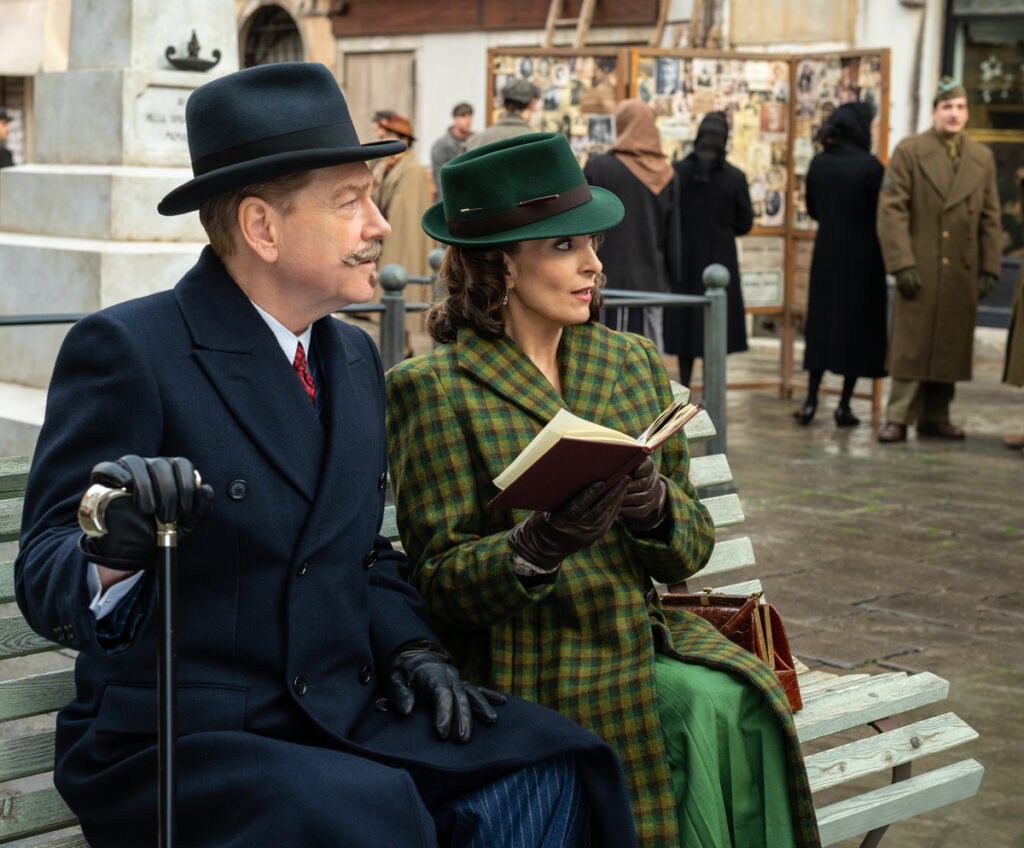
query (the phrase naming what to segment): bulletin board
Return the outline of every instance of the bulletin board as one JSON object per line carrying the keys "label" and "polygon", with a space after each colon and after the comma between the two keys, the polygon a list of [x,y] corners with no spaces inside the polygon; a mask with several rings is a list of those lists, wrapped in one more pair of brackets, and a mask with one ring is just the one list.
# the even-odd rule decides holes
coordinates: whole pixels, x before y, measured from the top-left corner
{"label": "bulletin board", "polygon": [[654,110],[665,153],[675,163],[691,153],[700,122],[709,111],[723,111],[729,119],[730,131],[727,160],[747,175],[755,223],[749,235],[738,239],[738,257],[745,303],[748,312],[782,315],[785,307],[786,241],[790,175],[791,97],[791,60],[785,55],[724,53],[699,50],[678,51],[649,48],[631,52],[631,95],[648,103]]}
{"label": "bulletin board", "polygon": [[718,51],[641,48],[631,51],[629,95],[648,102],[654,110],[665,153],[674,162],[691,152],[700,122],[709,111],[723,111],[731,123],[727,159],[746,174],[755,218],[751,233],[738,239],[738,258],[746,312],[778,315],[781,330],[780,393],[787,397],[792,394],[793,350],[796,323],[805,314],[815,224],[806,212],[805,191],[807,167],[817,151],[814,141],[822,124],[839,104],[861,99],[877,106],[872,131],[873,151],[883,159],[887,150],[889,55],[888,49],[799,55],[751,54]]}
{"label": "bulletin board", "polygon": [[502,88],[515,78],[524,78],[537,85],[541,93],[530,119],[531,125],[539,132],[559,132],[567,138],[582,167],[590,155],[607,152],[615,139],[614,111],[618,102],[626,97],[628,72],[628,51],[620,48],[592,48],[580,50],[569,48],[503,48],[489,49],[486,102],[490,104],[487,125],[496,122],[503,112]]}

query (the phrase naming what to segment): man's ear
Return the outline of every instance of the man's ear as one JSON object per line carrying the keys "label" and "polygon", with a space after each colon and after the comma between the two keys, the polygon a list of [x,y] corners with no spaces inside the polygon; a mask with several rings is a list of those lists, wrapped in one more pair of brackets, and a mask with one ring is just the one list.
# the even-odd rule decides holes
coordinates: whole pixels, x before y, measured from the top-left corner
{"label": "man's ear", "polygon": [[237,219],[241,236],[248,247],[263,261],[269,264],[276,262],[279,254],[279,246],[280,230],[278,226],[279,212],[265,200],[255,196],[248,196],[239,203]]}

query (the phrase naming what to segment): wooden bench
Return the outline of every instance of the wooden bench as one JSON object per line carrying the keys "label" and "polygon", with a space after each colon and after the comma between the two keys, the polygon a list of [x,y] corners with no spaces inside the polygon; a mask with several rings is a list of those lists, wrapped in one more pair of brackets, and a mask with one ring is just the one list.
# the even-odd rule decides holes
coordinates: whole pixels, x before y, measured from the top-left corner
{"label": "wooden bench", "polygon": [[[799,663],[804,708],[795,714],[796,726],[805,751],[811,787],[815,794],[846,786],[866,776],[892,771],[892,783],[860,791],[816,808],[823,846],[866,833],[862,848],[877,845],[887,825],[976,794],[984,767],[971,759],[910,776],[911,766],[925,757],[978,737],[976,732],[950,712],[899,727],[895,718],[908,711],[946,698],[949,683],[931,673],[837,674],[810,670]],[[53,712],[72,700],[74,691],[69,652],[33,633],[14,607],[8,607],[0,628],[0,844],[67,828],[75,820],[49,781],[47,785],[24,790],[7,782],[40,778],[53,770]],[[701,586],[742,578],[755,561],[750,538],[728,533],[745,519],[739,497],[730,492],[704,498],[720,536],[709,563],[694,580]],[[29,458],[0,459],[0,542],[16,541]],[[733,480],[726,456],[719,454],[692,458],[691,479],[702,492],[720,488]],[[65,668],[24,676],[16,665],[26,657],[50,651]],[[710,440],[716,430],[704,411],[686,425],[687,438],[694,445]],[[0,604],[13,602],[13,562],[0,562]],[[87,845],[80,834],[33,844],[39,848],[76,848]],[[750,579],[716,587],[722,591],[745,593],[762,589],[758,580]],[[393,507],[387,507],[383,532],[394,541],[398,540]],[[869,728],[876,733],[850,741],[850,730]],[[44,715],[48,727],[22,727],[27,721],[37,724]]]}

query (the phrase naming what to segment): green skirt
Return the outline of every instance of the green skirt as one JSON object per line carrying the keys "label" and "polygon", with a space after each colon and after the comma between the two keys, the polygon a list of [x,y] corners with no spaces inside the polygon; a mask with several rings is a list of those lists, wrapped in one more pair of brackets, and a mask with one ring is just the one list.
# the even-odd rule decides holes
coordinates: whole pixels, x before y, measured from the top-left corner
{"label": "green skirt", "polygon": [[772,711],[757,689],[731,673],[679,661],[657,654],[655,668],[656,684],[661,724],[672,774],[681,845],[685,848],[785,848],[798,845],[791,814],[783,733]]}

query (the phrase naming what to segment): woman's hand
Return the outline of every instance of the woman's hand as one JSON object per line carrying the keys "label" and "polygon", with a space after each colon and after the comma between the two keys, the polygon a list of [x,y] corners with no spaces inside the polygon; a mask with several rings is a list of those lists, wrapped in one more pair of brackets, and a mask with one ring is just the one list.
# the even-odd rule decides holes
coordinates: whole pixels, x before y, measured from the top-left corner
{"label": "woman's hand", "polygon": [[511,547],[526,562],[543,569],[553,569],[566,557],[588,546],[605,534],[620,512],[631,478],[626,477],[606,493],[601,495],[604,483],[599,481],[590,485],[554,512],[537,511],[511,529],[508,539]]}
{"label": "woman's hand", "polygon": [[628,484],[619,514],[628,528],[634,535],[648,532],[658,526],[665,518],[667,502],[667,487],[660,475],[657,466],[652,457],[648,456],[642,463],[627,476]]}

